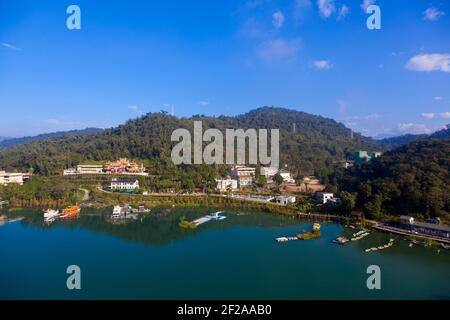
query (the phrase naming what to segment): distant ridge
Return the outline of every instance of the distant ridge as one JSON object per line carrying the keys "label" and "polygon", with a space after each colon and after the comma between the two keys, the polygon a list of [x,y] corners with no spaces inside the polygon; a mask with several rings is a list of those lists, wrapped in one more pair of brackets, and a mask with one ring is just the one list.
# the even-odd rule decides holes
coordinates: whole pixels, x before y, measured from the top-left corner
{"label": "distant ridge", "polygon": [[103,161],[126,157],[143,161],[155,174],[166,173],[173,163],[170,158],[173,144],[170,140],[173,131],[180,128],[185,128],[192,132],[193,128],[193,121],[202,121],[204,128],[216,128],[223,132],[227,129],[247,128],[264,129],[280,129],[280,165],[287,165],[296,174],[326,174],[332,165],[349,157],[357,150],[379,150],[380,146],[376,141],[356,133],[332,119],[284,108],[263,107],[241,115],[216,117],[197,115],[187,118],[178,118],[163,112],[147,114],[139,118],[128,121],[124,124],[92,135],[67,135],[60,137],[53,137],[20,145],[0,151],[0,162],[5,168],[22,169],[33,168],[34,172],[49,175],[61,174],[63,169],[88,161]]}
{"label": "distant ridge", "polygon": [[384,148],[389,150],[417,141],[429,139],[445,139],[450,138],[450,123],[445,128],[441,130],[429,135],[425,134],[417,134],[419,135],[409,134],[392,137],[379,140],[378,141]]}
{"label": "distant ridge", "polygon": [[4,149],[18,145],[24,144],[30,142],[43,140],[48,138],[52,138],[59,137],[67,135],[82,135],[98,133],[104,130],[103,129],[95,128],[88,128],[80,130],[63,131],[51,133],[42,134],[34,136],[29,136],[17,138],[0,137],[0,149]]}

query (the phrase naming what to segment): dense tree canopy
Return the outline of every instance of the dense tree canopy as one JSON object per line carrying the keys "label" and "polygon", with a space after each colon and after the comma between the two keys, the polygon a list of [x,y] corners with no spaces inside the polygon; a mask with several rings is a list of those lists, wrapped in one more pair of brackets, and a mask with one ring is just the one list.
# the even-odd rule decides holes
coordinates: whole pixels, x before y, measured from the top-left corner
{"label": "dense tree canopy", "polygon": [[[177,118],[164,113],[150,113],[140,118],[129,121],[125,124],[96,134],[86,135],[67,135],[28,143],[0,151],[0,166],[7,169],[24,170],[31,168],[38,174],[47,175],[58,175],[65,169],[87,161],[105,161],[125,157],[144,161],[152,174],[162,174],[175,173],[176,169],[170,158],[173,143],[169,140],[174,129],[183,128],[193,131],[193,120],[202,121],[204,130],[215,127],[223,132],[229,128],[280,129],[280,156],[282,165],[287,164],[294,174],[310,174],[327,170],[330,165],[345,158],[360,148],[372,150],[379,148],[374,141],[357,134],[352,134],[351,130],[333,120],[287,109],[264,107],[236,117],[217,117],[195,116],[191,118]],[[196,166],[183,169],[197,171]]]}

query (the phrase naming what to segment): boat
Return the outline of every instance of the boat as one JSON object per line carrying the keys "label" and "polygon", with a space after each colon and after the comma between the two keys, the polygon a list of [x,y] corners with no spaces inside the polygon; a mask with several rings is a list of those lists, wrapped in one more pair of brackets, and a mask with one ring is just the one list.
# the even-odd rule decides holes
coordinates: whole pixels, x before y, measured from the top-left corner
{"label": "boat", "polygon": [[49,209],[45,211],[44,212],[44,219],[48,220],[53,219],[54,219],[60,215],[59,210],[55,210]]}
{"label": "boat", "polygon": [[114,206],[112,215],[113,216],[111,217],[116,219],[121,217],[122,207],[118,206]]}
{"label": "boat", "polygon": [[81,208],[77,205],[72,205],[74,206],[69,206],[63,209],[62,214],[63,212],[62,218],[70,218],[77,217],[79,214],[81,210]]}
{"label": "boat", "polygon": [[131,215],[132,211],[133,211],[131,207],[127,204],[123,206],[114,206],[112,216],[110,216],[114,219],[122,219],[130,217],[137,217],[137,215]]}
{"label": "boat", "polygon": [[218,220],[222,220],[226,219],[226,216],[219,215],[223,212],[222,211],[218,211],[218,212],[213,213],[207,216],[208,217],[211,219]]}
{"label": "boat", "polygon": [[279,237],[281,238],[276,238],[275,241],[280,242],[286,242],[290,240],[286,237]]}
{"label": "boat", "polygon": [[441,246],[443,249],[449,250],[450,249],[450,245],[449,245],[442,243]]}
{"label": "boat", "polygon": [[350,240],[348,238],[344,237],[339,237],[336,239],[332,241],[337,244],[343,245],[349,242]]}

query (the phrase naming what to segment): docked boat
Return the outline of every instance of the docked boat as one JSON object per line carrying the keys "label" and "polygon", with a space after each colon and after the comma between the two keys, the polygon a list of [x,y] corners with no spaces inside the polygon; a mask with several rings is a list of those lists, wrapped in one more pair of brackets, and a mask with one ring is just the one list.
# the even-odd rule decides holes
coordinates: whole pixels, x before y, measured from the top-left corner
{"label": "docked boat", "polygon": [[118,206],[114,206],[112,216],[112,218],[116,219],[121,217],[122,207]]}
{"label": "docked boat", "polygon": [[441,246],[443,249],[450,250],[450,245],[449,245],[442,243]]}
{"label": "docked boat", "polygon": [[213,213],[207,216],[208,217],[211,219],[216,220],[222,220],[226,219],[226,216],[219,215],[223,212],[222,211],[218,211],[218,212]]}
{"label": "docked boat", "polygon": [[349,242],[350,240],[348,238],[344,237],[339,237],[336,239],[332,241],[337,244],[343,245]]}
{"label": "docked boat", "polygon": [[60,215],[59,210],[55,210],[49,209],[45,211],[44,212],[44,219],[49,220],[54,219]]}
{"label": "docked boat", "polygon": [[81,208],[77,205],[73,205],[75,206],[69,206],[63,209],[62,214],[64,214],[60,217],[65,218],[70,218],[77,217],[79,214],[81,210]]}

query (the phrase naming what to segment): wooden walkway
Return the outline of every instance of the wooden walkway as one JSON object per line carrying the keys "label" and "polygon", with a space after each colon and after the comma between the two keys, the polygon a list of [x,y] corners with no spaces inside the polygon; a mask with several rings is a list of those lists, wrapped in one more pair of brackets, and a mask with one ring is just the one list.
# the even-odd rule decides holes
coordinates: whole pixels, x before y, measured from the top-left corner
{"label": "wooden walkway", "polygon": [[402,229],[388,226],[380,225],[374,225],[373,228],[380,231],[396,234],[407,236],[411,236],[421,238],[434,240],[442,243],[449,244],[450,244],[450,239],[434,236],[422,234],[418,234]]}

